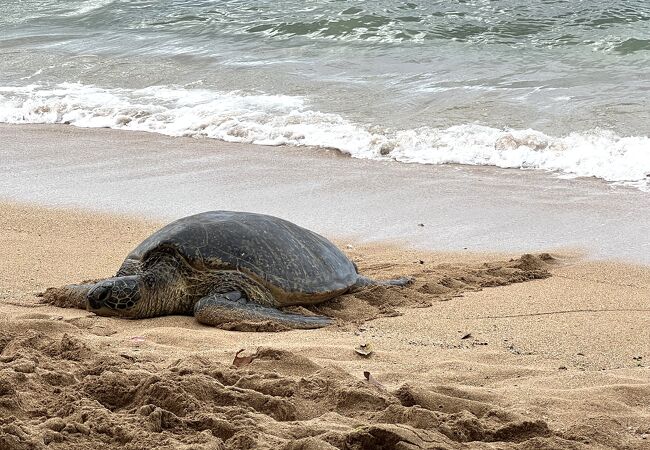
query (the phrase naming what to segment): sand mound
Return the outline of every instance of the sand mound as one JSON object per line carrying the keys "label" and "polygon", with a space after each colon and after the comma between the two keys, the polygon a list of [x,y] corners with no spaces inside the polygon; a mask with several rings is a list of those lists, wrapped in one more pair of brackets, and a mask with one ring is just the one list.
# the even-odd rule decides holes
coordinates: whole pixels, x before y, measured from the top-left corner
{"label": "sand mound", "polygon": [[[359,323],[379,317],[394,316],[401,314],[396,308],[411,307],[427,307],[438,301],[447,301],[467,291],[477,291],[487,287],[501,286],[536,279],[543,279],[550,276],[549,267],[557,261],[548,253],[538,255],[526,254],[518,258],[507,261],[498,261],[475,264],[420,264],[408,266],[396,264],[389,266],[394,274],[407,274],[413,277],[413,283],[406,287],[384,286],[373,286],[355,293],[344,295],[319,305],[302,308],[285,308],[303,313],[307,310],[338,319],[343,323],[348,322]],[[373,266],[361,256],[357,259],[361,273],[373,272]],[[382,273],[385,277],[386,267],[382,267]]]}
{"label": "sand mound", "polygon": [[284,350],[260,348],[251,363],[238,367],[225,365],[197,355],[157,362],[114,352],[86,339],[83,334],[45,333],[17,326],[0,333],[0,448],[9,450],[50,448],[73,449],[102,448],[147,449],[151,448],[242,449],[279,448],[287,449],[464,448],[463,443],[471,441],[479,449],[484,443],[499,442],[501,448],[576,448],[576,440],[553,431],[545,421],[499,408],[487,400],[469,399],[450,390],[442,392],[407,383],[392,392],[373,380],[357,379],[338,368],[321,366],[304,357]]}

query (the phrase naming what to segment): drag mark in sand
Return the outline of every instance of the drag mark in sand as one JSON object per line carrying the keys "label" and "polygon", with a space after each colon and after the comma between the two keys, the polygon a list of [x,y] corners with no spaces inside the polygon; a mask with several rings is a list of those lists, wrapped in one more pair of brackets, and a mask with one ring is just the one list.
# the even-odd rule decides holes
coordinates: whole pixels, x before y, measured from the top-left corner
{"label": "drag mark in sand", "polygon": [[498,319],[515,318],[555,315],[562,314],[569,314],[610,312],[650,312],[650,309],[623,309],[583,309],[567,310],[520,314],[493,316],[486,316],[464,317],[462,318],[465,320]]}

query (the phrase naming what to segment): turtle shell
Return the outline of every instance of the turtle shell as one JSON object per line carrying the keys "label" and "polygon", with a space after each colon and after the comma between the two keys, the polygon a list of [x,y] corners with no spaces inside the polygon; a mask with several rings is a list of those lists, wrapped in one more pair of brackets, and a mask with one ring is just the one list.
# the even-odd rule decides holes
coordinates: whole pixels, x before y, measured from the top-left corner
{"label": "turtle shell", "polygon": [[348,289],[357,281],[358,275],[354,264],[329,240],[311,231],[279,218],[262,214],[228,211],[210,211],[182,218],[165,226],[146,239],[128,255],[124,265],[130,260],[146,261],[147,257],[158,250],[172,248],[193,267],[198,270],[239,270],[251,276],[271,290],[278,301],[283,304],[318,301],[338,295]]}

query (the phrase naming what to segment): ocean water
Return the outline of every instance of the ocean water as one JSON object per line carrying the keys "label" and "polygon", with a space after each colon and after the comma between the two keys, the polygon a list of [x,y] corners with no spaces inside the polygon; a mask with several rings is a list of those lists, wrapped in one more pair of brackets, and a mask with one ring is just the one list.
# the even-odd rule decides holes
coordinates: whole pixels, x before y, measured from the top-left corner
{"label": "ocean water", "polygon": [[336,148],[355,157],[427,164],[457,163],[552,171],[563,177],[594,177],[650,191],[650,2],[639,0],[448,0],[444,1],[346,0],[5,0],[0,3],[0,123],[66,123],[83,127],[107,127],[271,145],[305,145]]}

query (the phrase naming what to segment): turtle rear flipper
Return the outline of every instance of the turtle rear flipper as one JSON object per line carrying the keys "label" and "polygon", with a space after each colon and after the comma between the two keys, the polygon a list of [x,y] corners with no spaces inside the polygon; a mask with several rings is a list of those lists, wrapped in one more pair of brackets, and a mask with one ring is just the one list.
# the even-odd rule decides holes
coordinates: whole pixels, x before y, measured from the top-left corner
{"label": "turtle rear flipper", "polygon": [[308,329],[321,328],[332,324],[333,320],[327,317],[319,316],[309,316],[286,313],[271,307],[262,306],[245,298],[238,291],[220,294],[214,294],[204,297],[195,304],[194,315],[198,322],[227,330],[250,331],[281,331],[291,329]]}

